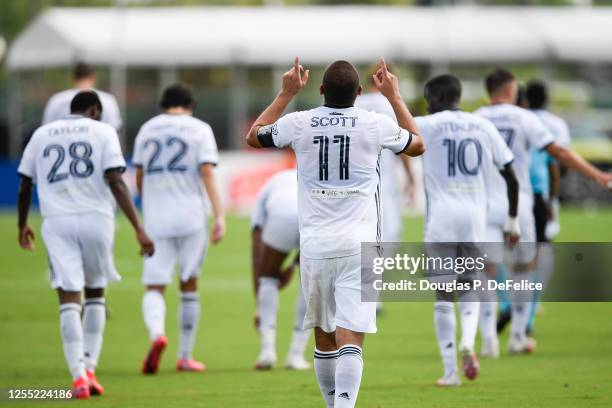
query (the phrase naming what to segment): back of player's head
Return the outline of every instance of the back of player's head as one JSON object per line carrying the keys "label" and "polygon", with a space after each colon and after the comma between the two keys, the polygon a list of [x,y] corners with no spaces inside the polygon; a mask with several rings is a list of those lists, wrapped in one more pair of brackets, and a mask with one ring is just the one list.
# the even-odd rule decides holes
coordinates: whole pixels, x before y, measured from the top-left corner
{"label": "back of player's head", "polygon": [[548,91],[546,85],[541,81],[535,80],[528,83],[525,93],[527,102],[530,109],[542,109],[546,107],[548,103]]}
{"label": "back of player's head", "polygon": [[168,86],[164,91],[160,102],[160,106],[163,110],[178,107],[189,109],[193,109],[195,102],[193,95],[191,91],[187,86],[179,84]]}
{"label": "back of player's head", "polygon": [[428,110],[432,113],[438,112],[444,110],[453,109],[457,108],[461,98],[461,94],[462,90],[460,81],[455,77],[449,74],[445,74],[434,77],[427,82],[424,89],[424,95],[428,105]]}
{"label": "back of player's head", "polygon": [[75,95],[71,102],[70,106],[70,110],[72,114],[82,114],[89,117],[93,119],[99,120],[100,116],[102,112],[102,105],[100,100],[96,92],[92,90],[87,90],[85,91],[81,91]]}
{"label": "back of player's head", "polygon": [[95,69],[91,65],[81,62],[77,62],[73,69],[72,76],[75,81],[79,81],[84,79],[91,78],[95,76]]}
{"label": "back of player's head", "polygon": [[526,90],[525,86],[521,85],[518,88],[515,105],[525,108],[529,108],[526,96]]}
{"label": "back of player's head", "polygon": [[487,75],[485,81],[485,86],[487,91],[490,96],[496,94],[501,90],[509,83],[515,81],[515,76],[511,72],[507,70],[502,68],[498,68]]}
{"label": "back of player's head", "polygon": [[321,88],[321,92],[324,96],[326,104],[337,106],[352,106],[356,98],[360,91],[359,74],[353,65],[346,61],[341,60],[334,62],[327,67],[324,73]]}

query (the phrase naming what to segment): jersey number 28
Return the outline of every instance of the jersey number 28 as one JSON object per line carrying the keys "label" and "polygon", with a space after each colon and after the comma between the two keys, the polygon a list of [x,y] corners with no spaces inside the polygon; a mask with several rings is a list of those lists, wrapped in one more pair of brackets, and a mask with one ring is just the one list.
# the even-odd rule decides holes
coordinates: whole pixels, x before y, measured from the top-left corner
{"label": "jersey number 28", "polygon": [[60,173],[59,170],[65,159],[66,153],[64,147],[58,144],[53,144],[46,146],[43,152],[43,157],[48,158],[54,150],[57,155],[55,160],[46,178],[50,184],[67,179],[70,175],[79,178],[86,178],[92,175],[94,170],[94,166],[91,160],[92,150],[91,144],[83,141],[70,143],[68,150],[71,159],[69,166],[69,173]]}

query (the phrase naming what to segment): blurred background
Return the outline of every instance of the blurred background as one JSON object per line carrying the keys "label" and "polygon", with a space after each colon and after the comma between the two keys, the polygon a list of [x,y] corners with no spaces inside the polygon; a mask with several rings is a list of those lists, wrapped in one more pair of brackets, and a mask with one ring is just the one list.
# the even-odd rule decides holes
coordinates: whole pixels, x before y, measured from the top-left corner
{"label": "blurred background", "polygon": [[[0,206],[14,206],[17,185],[16,166],[24,145],[41,122],[44,107],[50,95],[71,87],[70,70],[79,60],[96,66],[99,89],[111,92],[118,100],[124,125],[119,133],[126,156],[130,157],[134,139],[141,124],[158,112],[158,99],[164,86],[179,81],[192,86],[199,104],[194,115],[212,124],[223,157],[219,172],[229,210],[247,211],[260,185],[274,172],[291,164],[287,154],[249,151],[244,142],[245,131],[278,90],[280,77],[297,54],[311,71],[311,85],[298,97],[292,109],[308,109],[321,103],[317,85],[326,65],[335,59],[345,58],[358,65],[366,89],[372,65],[381,55],[391,61],[401,80],[403,94],[414,114],[425,114],[422,86],[430,76],[449,71],[464,81],[463,110],[473,110],[486,103],[483,81],[486,72],[501,65],[512,70],[522,82],[540,78],[549,84],[552,100],[551,110],[565,118],[570,124],[573,148],[600,167],[609,168],[612,162],[612,6],[612,0],[456,0],[375,0],[367,1],[247,0],[223,1],[185,0],[1,0],[0,13]],[[569,171],[562,180],[562,200],[590,207],[612,204],[610,195]],[[418,197],[409,210],[422,212],[422,197]]]}

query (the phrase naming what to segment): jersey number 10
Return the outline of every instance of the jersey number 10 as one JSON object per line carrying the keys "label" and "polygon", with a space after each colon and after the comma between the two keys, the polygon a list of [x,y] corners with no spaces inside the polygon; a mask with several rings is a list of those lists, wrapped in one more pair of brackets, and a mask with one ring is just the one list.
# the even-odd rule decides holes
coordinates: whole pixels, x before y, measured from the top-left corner
{"label": "jersey number 10", "polygon": [[[350,137],[347,135],[334,135],[333,140],[334,144],[339,144],[339,180],[349,180],[349,163]],[[315,144],[319,144],[319,180],[324,181],[328,181],[329,137],[325,136],[315,136],[313,142]]]}
{"label": "jersey number 10", "polygon": [[[468,176],[474,176],[478,174],[480,165],[482,161],[482,147],[478,139],[466,138],[457,143],[457,140],[451,139],[444,139],[442,144],[448,148],[448,177],[454,177],[458,168],[461,174]],[[469,145],[474,145],[477,160],[476,164],[469,168],[466,162],[466,152]]]}

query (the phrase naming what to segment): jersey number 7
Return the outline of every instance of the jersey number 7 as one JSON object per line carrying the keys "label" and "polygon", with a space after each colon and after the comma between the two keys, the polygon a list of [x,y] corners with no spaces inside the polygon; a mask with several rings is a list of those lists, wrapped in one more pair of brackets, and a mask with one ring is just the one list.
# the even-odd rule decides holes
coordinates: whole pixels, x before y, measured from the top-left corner
{"label": "jersey number 7", "polygon": [[[347,135],[334,135],[333,140],[334,144],[339,144],[339,180],[349,180],[349,163],[350,137]],[[319,180],[324,181],[328,181],[328,170],[329,148],[329,137],[321,135],[314,137],[313,143],[319,145]]]}

